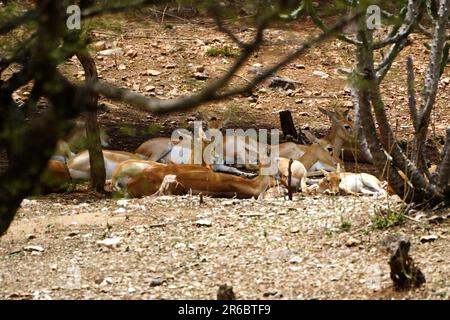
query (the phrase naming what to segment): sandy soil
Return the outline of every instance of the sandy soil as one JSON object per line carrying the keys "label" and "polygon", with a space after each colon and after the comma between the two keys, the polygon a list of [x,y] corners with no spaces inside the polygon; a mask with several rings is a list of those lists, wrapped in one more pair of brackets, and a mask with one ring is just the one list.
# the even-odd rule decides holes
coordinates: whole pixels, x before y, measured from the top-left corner
{"label": "sandy soil", "polygon": [[[450,299],[450,219],[436,225],[428,222],[428,213],[418,212],[400,226],[382,230],[374,229],[372,219],[376,208],[399,205],[397,198],[377,199],[362,197],[296,196],[293,202],[279,199],[265,201],[208,199],[200,205],[198,197],[170,197],[118,200],[88,192],[81,187],[76,193],[41,197],[25,201],[8,233],[0,239],[0,298],[15,299],[172,299],[215,298],[219,285],[226,283],[233,286],[238,299]],[[283,68],[279,75],[298,81],[293,92],[269,88],[267,83],[259,86],[252,97],[238,97],[219,103],[207,104],[189,112],[158,116],[103,99],[99,120],[112,136],[112,149],[132,151],[142,142],[151,137],[170,134],[175,127],[191,127],[194,120],[232,112],[228,128],[279,128],[278,111],[290,109],[300,129],[310,128],[319,136],[325,134],[331,123],[316,108],[338,105],[343,109],[351,104],[345,80],[336,75],[336,68],[349,67],[353,62],[353,47],[335,39],[311,50],[296,62]],[[104,41],[107,47],[117,46],[123,49],[123,55],[96,58],[101,79],[165,99],[198,90],[206,83],[193,78],[195,66],[203,66],[211,79],[223,73],[232,61],[230,57],[206,57],[205,52],[211,46],[234,46],[226,36],[217,31],[212,22],[203,18],[186,20],[166,18],[164,23],[141,17],[124,17],[108,21],[121,28],[121,32],[97,31],[95,41]],[[422,83],[426,68],[424,62],[428,53],[421,36],[413,35],[411,43],[394,65],[382,86],[390,120],[397,124],[397,135],[401,140],[410,141],[412,128],[408,113],[405,83],[404,59],[408,54],[414,57],[417,82]],[[412,255],[428,280],[422,288],[405,293],[394,293],[389,277],[388,256],[379,242],[390,233],[405,233],[411,237]],[[252,77],[251,66],[257,62],[266,67],[317,30],[310,24],[293,22],[285,26],[274,26],[266,32],[266,43],[233,80],[233,85],[241,84]],[[442,79],[433,118],[433,139],[442,140],[450,117],[448,84],[449,68]],[[254,29],[238,22],[230,27],[243,39],[250,40]],[[75,78],[82,81],[83,75],[77,62],[72,60],[63,68]],[[420,238],[427,235],[437,235],[436,241],[421,243]],[[326,80],[312,74],[316,71],[326,72],[329,76]],[[155,70],[161,73],[153,76],[146,70]],[[437,213],[445,218],[449,210]],[[361,167],[367,172],[373,168]]]}

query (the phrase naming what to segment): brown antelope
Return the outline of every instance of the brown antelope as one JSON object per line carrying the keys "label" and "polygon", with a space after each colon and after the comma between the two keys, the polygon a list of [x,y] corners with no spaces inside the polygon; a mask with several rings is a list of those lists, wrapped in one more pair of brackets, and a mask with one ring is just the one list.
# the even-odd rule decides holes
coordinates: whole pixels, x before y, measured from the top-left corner
{"label": "brown antelope", "polygon": [[71,181],[71,176],[70,176],[68,168],[66,164],[60,161],[56,160],[51,160],[47,163],[47,167],[43,174],[41,178],[41,185],[40,185],[42,193],[49,193],[66,191]]}
{"label": "brown antelope", "polygon": [[[77,180],[86,180],[90,179],[90,163],[89,154],[87,150],[85,150],[72,158],[68,161],[67,165],[71,178]],[[120,151],[102,150],[105,162],[106,178],[108,180],[112,178],[112,173],[119,163],[132,159],[138,160],[142,158],[134,154],[128,152]]]}
{"label": "brown antelope", "polygon": [[113,191],[117,191],[122,192],[126,194],[126,188],[129,181],[133,178],[141,174],[143,170],[150,167],[165,166],[165,164],[153,161],[143,160],[137,160],[133,159],[131,160],[127,160],[117,165],[112,174],[111,182]]}
{"label": "brown antelope", "polygon": [[128,194],[134,197],[139,197],[153,195],[162,189],[164,180],[168,177],[172,178],[172,182],[170,187],[164,186],[164,187],[170,194],[181,195],[190,193],[216,197],[228,197],[246,198],[259,197],[266,191],[269,186],[274,184],[274,178],[269,175],[260,175],[252,179],[248,179],[228,174],[214,172],[203,166],[199,165],[190,165],[182,164],[180,165],[170,165],[158,167],[150,167],[143,170],[142,174],[135,177],[130,180],[127,186]]}
{"label": "brown antelope", "polygon": [[322,140],[327,142],[332,145],[333,151],[333,156],[339,158],[344,150],[349,147],[352,149],[351,145],[353,141],[353,123],[349,115],[349,109],[343,112],[337,111],[338,110],[331,111],[318,107],[319,111],[328,116],[332,123],[332,127],[330,129],[328,133]]}
{"label": "brown antelope", "polygon": [[383,188],[383,185],[381,181],[373,175],[365,173],[355,173],[339,172],[339,170],[335,172],[324,172],[325,177],[319,181],[317,185],[309,189],[309,192],[313,190],[322,193],[328,192],[332,194],[337,194],[341,191],[346,194],[353,195],[361,194],[366,195],[379,195],[383,196],[388,194]]}

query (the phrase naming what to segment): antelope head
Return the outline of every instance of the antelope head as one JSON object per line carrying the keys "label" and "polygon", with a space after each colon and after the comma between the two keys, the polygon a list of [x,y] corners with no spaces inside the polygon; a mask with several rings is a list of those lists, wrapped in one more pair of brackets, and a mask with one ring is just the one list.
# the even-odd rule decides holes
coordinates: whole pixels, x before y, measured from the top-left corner
{"label": "antelope head", "polygon": [[340,186],[341,178],[339,172],[327,172],[323,170],[321,170],[324,175],[324,178],[319,181],[318,184],[318,191],[322,193],[338,194],[340,191],[339,184]]}
{"label": "antelope head", "polygon": [[319,107],[319,111],[328,116],[332,123],[332,132],[335,131],[335,135],[346,141],[349,141],[353,139],[353,122],[349,114],[349,109],[344,112],[341,112],[336,110],[332,112],[328,110],[323,109]]}

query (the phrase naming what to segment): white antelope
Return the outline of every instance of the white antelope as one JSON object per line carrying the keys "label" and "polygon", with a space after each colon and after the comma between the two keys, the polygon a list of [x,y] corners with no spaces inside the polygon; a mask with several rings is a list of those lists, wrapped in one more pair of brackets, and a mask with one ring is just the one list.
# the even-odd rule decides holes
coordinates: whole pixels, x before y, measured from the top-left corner
{"label": "white antelope", "polygon": [[[290,167],[291,175],[291,180],[290,187],[295,188],[295,192],[300,187],[303,192],[307,189],[306,181],[307,175],[307,171],[304,165],[300,161],[296,160],[292,160]],[[282,158],[278,158],[278,174],[280,175],[280,179],[282,184],[287,187],[289,184],[289,166],[291,159]]]}
{"label": "white antelope", "polygon": [[[67,165],[71,178],[77,180],[86,180],[90,179],[90,161],[89,154],[87,150],[86,150],[69,159]],[[122,162],[132,159],[137,160],[141,159],[139,156],[132,153],[121,151],[102,150],[105,164],[106,176],[107,181],[112,178],[112,174],[115,168]]]}
{"label": "white antelope", "polygon": [[354,195],[360,194],[367,195],[375,195],[384,196],[388,194],[384,189],[381,181],[373,175],[365,173],[355,173],[339,172],[339,170],[335,172],[324,172],[325,177],[319,181],[317,185],[310,188],[310,191],[316,191],[320,193],[324,193],[339,194],[342,190],[345,194]]}

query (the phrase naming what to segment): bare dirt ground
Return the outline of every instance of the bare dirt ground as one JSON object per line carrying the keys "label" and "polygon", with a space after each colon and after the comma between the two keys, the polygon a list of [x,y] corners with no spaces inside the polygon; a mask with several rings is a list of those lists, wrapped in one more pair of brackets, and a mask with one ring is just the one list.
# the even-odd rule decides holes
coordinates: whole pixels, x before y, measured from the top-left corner
{"label": "bare dirt ground", "polygon": [[[214,299],[219,285],[226,283],[233,287],[238,299],[448,299],[450,295],[450,219],[438,224],[427,223],[428,213],[419,212],[399,226],[380,231],[373,227],[372,217],[377,207],[398,206],[398,198],[378,199],[363,197],[296,196],[293,201],[267,199],[263,201],[208,199],[201,205],[198,197],[170,197],[118,200],[84,191],[81,186],[76,193],[46,196],[25,201],[7,235],[0,239],[0,298],[15,299]],[[298,81],[294,92],[268,88],[267,83],[259,86],[253,97],[237,97],[227,101],[206,105],[186,113],[155,116],[128,106],[105,100],[99,120],[112,136],[112,149],[133,151],[140,143],[151,137],[170,134],[175,127],[191,127],[194,120],[232,111],[229,128],[279,128],[278,112],[287,109],[292,111],[296,124],[303,129],[310,128],[319,136],[325,134],[331,123],[316,108],[339,105],[343,108],[351,104],[346,82],[336,74],[336,68],[352,66],[354,48],[336,39],[313,49],[296,62],[283,68],[279,75]],[[105,41],[107,47],[121,47],[124,54],[103,57],[95,55],[101,79],[151,95],[168,98],[199,90],[206,82],[193,78],[196,66],[203,66],[211,79],[223,73],[232,62],[232,57],[206,57],[205,51],[212,46],[232,45],[231,41],[217,30],[212,22],[204,18],[179,18],[162,21],[139,15],[104,20],[107,28],[96,33],[96,41]],[[424,63],[428,53],[421,36],[413,35],[411,44],[402,54],[384,81],[383,90],[391,123],[398,123],[397,134],[401,140],[410,141],[412,127],[408,114],[403,61],[407,54],[414,57],[417,82],[421,83],[426,70]],[[388,256],[379,242],[390,233],[405,233],[411,237],[412,255],[428,280],[422,288],[405,293],[394,293],[389,277]],[[274,26],[267,31],[265,44],[233,81],[236,85],[252,77],[250,70],[253,64],[269,65],[308,36],[318,32],[311,24],[294,22],[283,26]],[[434,115],[433,138],[442,140],[449,122],[448,68],[441,82]],[[231,26],[242,39],[251,39],[253,29],[239,22]],[[64,69],[76,79],[83,79],[80,66],[73,60]],[[421,236],[436,235],[437,240],[421,243]],[[326,79],[313,75],[314,70],[329,74]],[[450,211],[444,210],[438,215],[447,216]],[[361,170],[370,171],[370,166],[362,166]]]}

